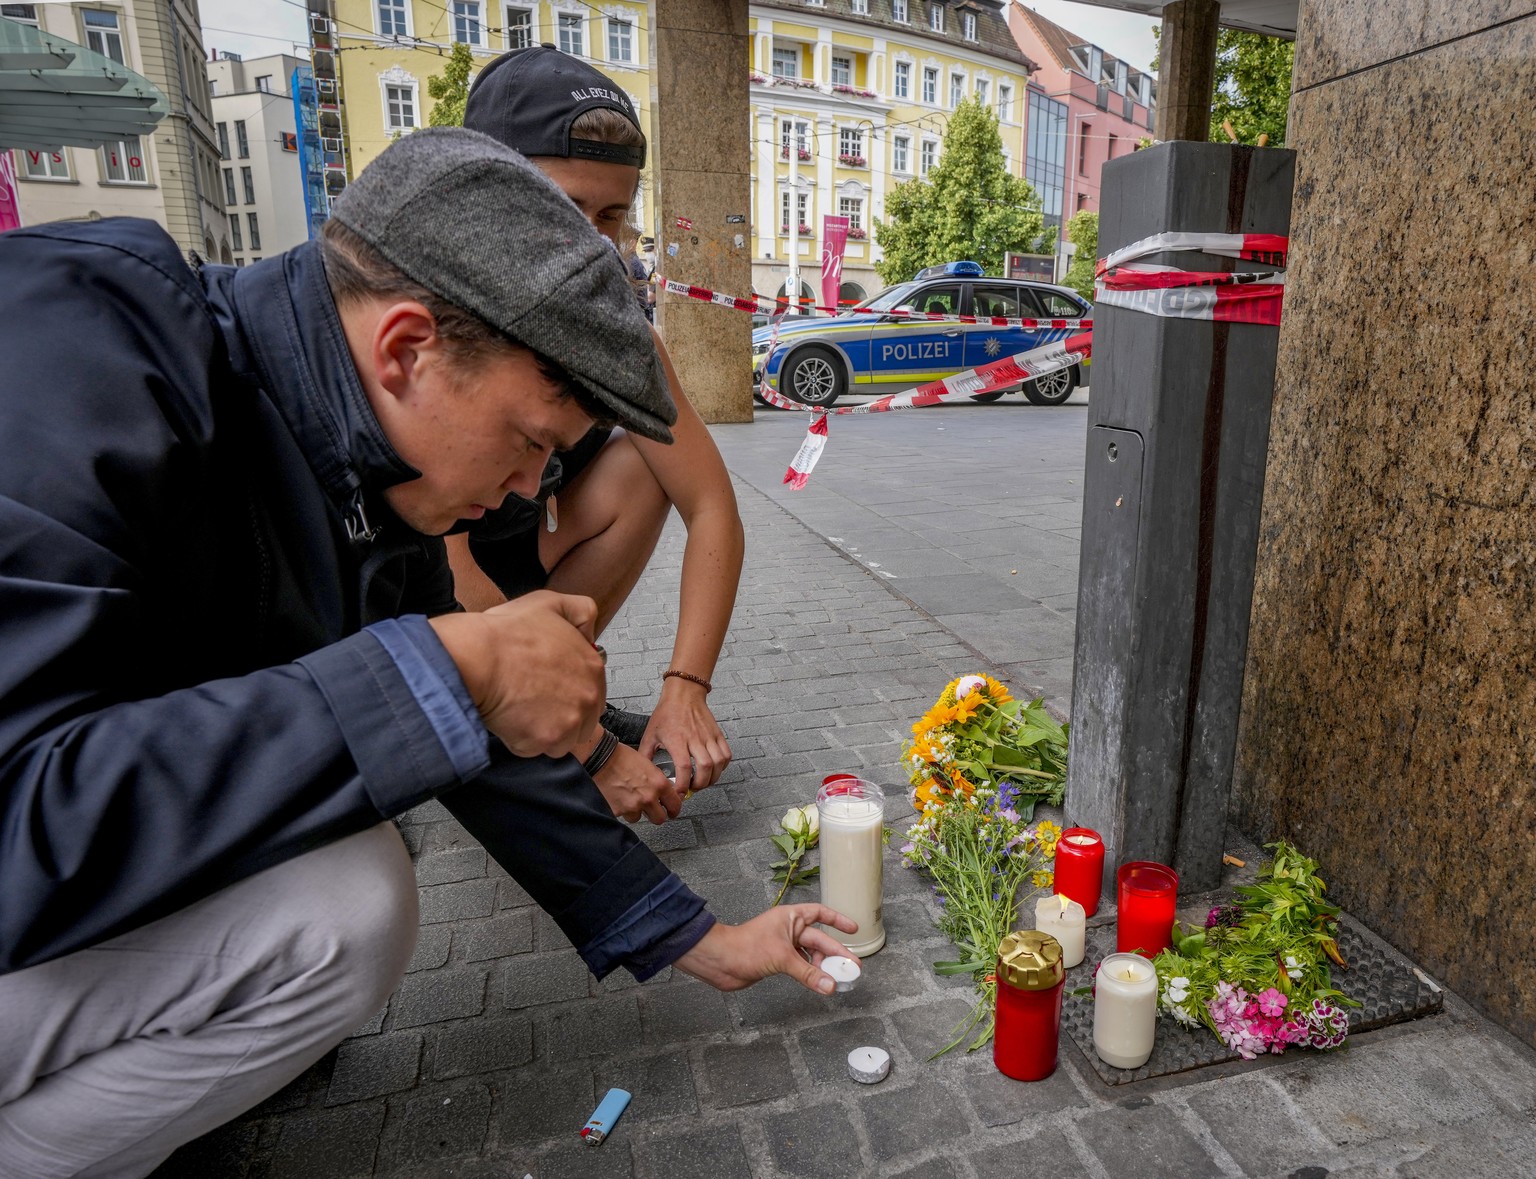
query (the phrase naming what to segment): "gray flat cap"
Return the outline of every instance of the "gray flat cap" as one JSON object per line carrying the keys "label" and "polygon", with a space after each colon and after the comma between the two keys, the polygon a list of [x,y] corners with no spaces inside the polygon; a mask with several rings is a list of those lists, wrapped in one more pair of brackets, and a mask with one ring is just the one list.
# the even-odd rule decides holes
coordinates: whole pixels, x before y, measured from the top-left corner
{"label": "gray flat cap", "polygon": [[460,128],[427,128],[404,136],[368,165],[333,206],[332,215],[364,239],[405,275],[568,370],[627,430],[667,443],[677,416],[649,328],[617,251],[587,221],[573,202],[523,156],[485,135]]}

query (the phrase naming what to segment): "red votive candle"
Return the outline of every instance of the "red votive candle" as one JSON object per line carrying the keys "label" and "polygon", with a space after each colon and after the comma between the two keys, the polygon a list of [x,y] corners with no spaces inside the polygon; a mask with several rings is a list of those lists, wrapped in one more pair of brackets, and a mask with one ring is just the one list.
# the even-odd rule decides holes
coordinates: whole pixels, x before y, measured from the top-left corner
{"label": "red votive candle", "polygon": [[1117,952],[1137,952],[1149,958],[1171,946],[1171,933],[1176,911],[1178,876],[1172,868],[1154,862],[1136,861],[1123,864],[1118,871]]}
{"label": "red votive candle", "polygon": [[1094,830],[1073,826],[1062,832],[1056,847],[1054,875],[1054,891],[1082,905],[1086,916],[1091,917],[1097,912],[1103,881],[1104,847],[1101,837]]}
{"label": "red votive candle", "polygon": [[1043,1080],[1057,1067],[1059,1035],[1065,976],[1060,943],[1050,935],[1031,930],[1008,934],[1000,944],[996,966],[996,1016],[993,1046],[995,1066],[1005,1075],[1021,1081]]}

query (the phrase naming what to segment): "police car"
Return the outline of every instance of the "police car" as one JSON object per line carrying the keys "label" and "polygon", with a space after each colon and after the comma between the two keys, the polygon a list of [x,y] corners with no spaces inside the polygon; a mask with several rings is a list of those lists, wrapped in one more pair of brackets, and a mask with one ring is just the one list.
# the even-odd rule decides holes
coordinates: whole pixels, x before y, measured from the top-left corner
{"label": "police car", "polygon": [[[891,287],[851,312],[828,318],[781,322],[776,332],[772,324],[753,331],[754,389],[766,386],[808,405],[829,406],[851,390],[876,394],[900,391],[1068,337],[1078,328],[1037,329],[906,319],[888,313],[906,311],[1029,319],[1078,319],[1091,317],[1092,307],[1072,289],[1038,282],[988,277],[979,263],[964,261],[924,269],[911,281]],[[1036,405],[1056,405],[1066,400],[1082,379],[1077,365],[1027,383],[1022,392]],[[975,401],[994,402],[1008,389],[976,395]]]}

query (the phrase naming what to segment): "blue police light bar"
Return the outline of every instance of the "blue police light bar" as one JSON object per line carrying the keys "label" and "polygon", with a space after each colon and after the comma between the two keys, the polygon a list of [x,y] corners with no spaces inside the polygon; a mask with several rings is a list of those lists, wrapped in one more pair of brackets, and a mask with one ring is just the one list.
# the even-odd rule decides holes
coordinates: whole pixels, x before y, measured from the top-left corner
{"label": "blue police light bar", "polygon": [[925,268],[916,275],[914,280],[921,280],[939,276],[970,277],[983,277],[985,273],[984,267],[973,261],[956,261],[951,263]]}

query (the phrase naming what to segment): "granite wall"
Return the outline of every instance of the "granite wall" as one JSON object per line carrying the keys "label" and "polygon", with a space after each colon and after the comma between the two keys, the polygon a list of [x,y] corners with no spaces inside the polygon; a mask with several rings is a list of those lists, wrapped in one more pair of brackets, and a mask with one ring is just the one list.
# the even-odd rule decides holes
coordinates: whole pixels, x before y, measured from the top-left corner
{"label": "granite wall", "polygon": [[1287,837],[1318,858],[1338,900],[1488,1014],[1536,1045],[1536,450],[1536,118],[1536,4],[1528,0],[1302,0],[1289,143],[1298,152],[1291,263],[1281,339],[1233,804],[1237,823],[1260,838]]}

